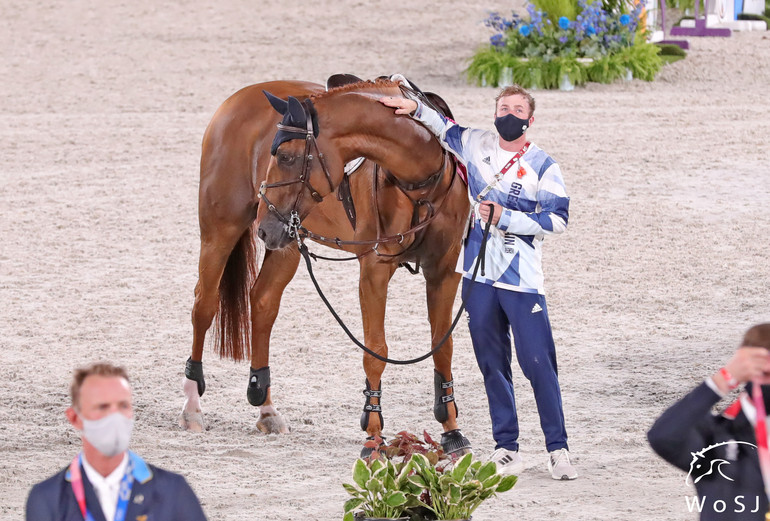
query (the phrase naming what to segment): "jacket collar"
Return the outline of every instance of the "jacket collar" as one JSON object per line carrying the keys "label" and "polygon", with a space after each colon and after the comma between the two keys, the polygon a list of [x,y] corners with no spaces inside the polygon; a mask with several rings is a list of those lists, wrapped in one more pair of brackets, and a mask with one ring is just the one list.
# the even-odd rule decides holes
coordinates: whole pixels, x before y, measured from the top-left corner
{"label": "jacket collar", "polygon": [[[133,469],[132,473],[136,482],[142,484],[144,484],[152,479],[153,475],[152,471],[144,460],[138,455],[132,451],[128,451],[129,459]],[[69,482],[71,479],[69,468],[65,474],[65,480]]]}

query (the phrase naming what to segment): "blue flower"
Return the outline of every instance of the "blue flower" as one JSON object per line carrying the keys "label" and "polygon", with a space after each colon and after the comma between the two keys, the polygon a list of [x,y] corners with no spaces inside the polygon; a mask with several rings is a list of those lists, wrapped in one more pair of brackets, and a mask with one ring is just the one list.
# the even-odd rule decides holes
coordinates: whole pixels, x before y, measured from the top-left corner
{"label": "blue flower", "polygon": [[570,22],[568,18],[564,16],[563,16],[559,18],[558,23],[559,27],[564,30],[568,30],[570,26]]}
{"label": "blue flower", "polygon": [[531,27],[528,25],[524,24],[519,27],[519,32],[522,36],[527,37],[531,32]]}
{"label": "blue flower", "polygon": [[589,26],[586,28],[586,32],[588,35],[592,35],[596,33],[596,31],[594,27],[593,26]]}
{"label": "blue flower", "polygon": [[497,47],[504,47],[505,45],[505,41],[504,37],[501,33],[497,33],[490,38],[490,42],[492,46]]}
{"label": "blue flower", "polygon": [[620,16],[620,24],[624,26],[629,24],[631,20],[629,15],[628,14],[624,14]]}

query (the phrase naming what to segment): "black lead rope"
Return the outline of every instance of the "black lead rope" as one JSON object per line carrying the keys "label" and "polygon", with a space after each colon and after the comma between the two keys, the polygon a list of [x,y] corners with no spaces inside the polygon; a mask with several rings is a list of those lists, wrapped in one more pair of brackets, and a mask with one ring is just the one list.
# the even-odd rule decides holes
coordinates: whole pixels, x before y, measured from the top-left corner
{"label": "black lead rope", "polygon": [[[413,364],[424,360],[438,352],[449,338],[456,326],[465,308],[465,298],[461,298],[461,305],[449,329],[438,344],[429,352],[419,357],[408,360],[396,360],[385,357],[371,350],[358,340],[347,327],[341,318],[336,312],[322,291],[314,275],[310,259],[310,254],[304,242],[298,240],[300,252],[305,260],[306,266],[312,282],[321,298],[333,316],[351,340],[364,351],[375,358],[386,363],[401,365]],[[479,266],[484,263],[487,241],[494,213],[494,207],[491,207],[489,217],[484,230],[477,260],[472,275],[471,282],[475,282]],[[474,286],[471,284],[467,293],[466,298],[470,296]],[[482,277],[485,272],[482,268]]]}

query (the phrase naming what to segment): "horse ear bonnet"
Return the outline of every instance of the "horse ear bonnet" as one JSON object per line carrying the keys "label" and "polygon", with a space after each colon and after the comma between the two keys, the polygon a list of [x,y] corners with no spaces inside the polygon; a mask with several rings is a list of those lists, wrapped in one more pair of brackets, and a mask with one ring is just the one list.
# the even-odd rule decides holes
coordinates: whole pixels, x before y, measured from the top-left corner
{"label": "horse ear bonnet", "polygon": [[[289,96],[288,101],[285,101],[263,90],[264,93],[275,110],[284,116],[281,122],[281,125],[303,129],[307,128],[307,113],[303,107],[303,103],[293,96]],[[278,147],[285,142],[296,139],[305,139],[306,135],[302,133],[279,129],[274,138],[271,148],[271,155],[275,155]],[[309,109],[312,119],[314,136],[318,135],[317,115],[313,106],[309,100],[305,100],[305,104]]]}
{"label": "horse ear bonnet", "polygon": [[263,90],[263,93],[266,97],[273,108],[278,112],[283,115],[287,113],[288,107],[288,102],[281,99],[267,91]]}

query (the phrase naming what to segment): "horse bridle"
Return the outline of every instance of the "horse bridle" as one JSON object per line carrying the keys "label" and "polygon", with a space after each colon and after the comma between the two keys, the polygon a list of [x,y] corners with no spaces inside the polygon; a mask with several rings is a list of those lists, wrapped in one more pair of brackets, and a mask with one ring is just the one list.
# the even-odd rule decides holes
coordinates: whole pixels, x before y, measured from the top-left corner
{"label": "horse bridle", "polygon": [[312,198],[319,204],[324,198],[312,185],[310,181],[310,170],[314,156],[311,152],[315,151],[330,188],[330,192],[334,192],[334,185],[323,154],[320,149],[316,140],[311,116],[312,112],[308,107],[309,100],[303,100],[303,110],[305,111],[307,124],[305,129],[278,123],[277,128],[287,132],[305,135],[305,145],[302,165],[299,177],[295,179],[270,183],[263,181],[260,186],[258,197],[266,202],[270,211],[275,213],[284,224],[290,237],[298,239],[301,220],[297,210],[305,190],[300,189],[288,219],[282,214],[277,209],[267,198],[266,192],[267,188],[276,188],[301,183],[309,190]]}
{"label": "horse bridle", "polygon": [[[330,239],[316,234],[302,227],[298,208],[305,190],[300,190],[288,219],[271,203],[266,193],[267,189],[287,186],[298,183],[304,184],[309,190],[315,202],[319,203],[324,199],[310,182],[310,170],[314,157],[311,152],[315,151],[331,192],[335,190],[330,172],[326,164],[324,155],[320,150],[316,139],[312,119],[313,110],[310,99],[306,99],[301,103],[306,116],[306,129],[280,123],[276,126],[280,130],[297,134],[305,135],[305,146],[302,166],[299,177],[295,179],[269,183],[265,180],[261,183],[258,196],[266,202],[268,210],[276,214],[278,218],[285,226],[289,237],[297,240],[298,246],[302,245],[301,229],[308,237],[328,243],[333,243],[339,246],[344,244],[359,245],[373,245],[372,249],[378,256],[383,255],[377,249],[380,244],[395,242],[402,243],[405,237],[427,227],[438,213],[432,211],[427,218],[413,226],[408,230],[389,237],[380,237],[378,231],[378,238],[373,240],[365,240],[343,241],[339,239]],[[438,182],[445,170],[448,152],[444,150],[441,167],[425,180],[410,184],[405,184],[388,172],[388,178],[405,193],[409,191],[424,188]],[[453,185],[456,175],[456,170],[452,178]],[[386,256],[398,256],[403,253]]]}

